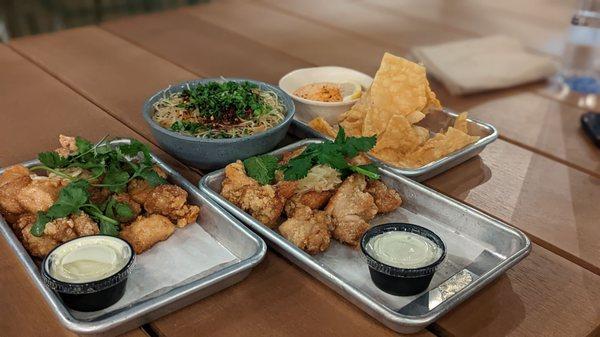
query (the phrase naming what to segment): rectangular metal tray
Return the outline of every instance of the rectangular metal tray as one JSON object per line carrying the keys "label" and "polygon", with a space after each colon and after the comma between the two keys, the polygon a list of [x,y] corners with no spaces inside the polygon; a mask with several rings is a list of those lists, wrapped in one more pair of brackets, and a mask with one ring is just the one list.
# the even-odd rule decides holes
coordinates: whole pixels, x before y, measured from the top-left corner
{"label": "rectangular metal tray", "polygon": [[[495,127],[487,123],[468,118],[468,134],[481,137],[478,141],[437,160],[418,168],[403,168],[392,165],[378,159],[373,156],[369,156],[373,161],[393,172],[410,178],[416,181],[423,181],[441,173],[477,155],[489,144],[498,138],[498,132]],[[437,132],[453,125],[458,114],[448,109],[431,111],[418,125],[426,128],[432,132]],[[330,139],[329,137],[313,129],[308,125],[308,121],[302,120],[296,113],[291,126],[289,132],[300,138],[319,138]]]}
{"label": "rectangular metal tray", "polygon": [[[204,277],[176,287],[167,292],[89,321],[78,320],[54,292],[46,286],[41,278],[38,265],[27,252],[4,219],[0,215],[0,231],[34,283],[63,326],[76,333],[89,335],[115,335],[125,332],[163,316],[239,282],[243,280],[257,264],[261,262],[266,253],[266,246],[263,240],[227,212],[159,158],[152,154],[153,161],[167,172],[169,181],[180,186],[188,192],[188,199],[191,204],[199,205],[201,209],[199,221],[206,232],[237,257],[237,262],[225,266]],[[23,163],[26,167],[38,165],[39,161],[34,160]],[[111,143],[119,144],[130,140],[118,140]],[[2,168],[0,174],[6,169]]]}
{"label": "rectangular metal tray", "polygon": [[[386,168],[380,168],[382,179],[387,185],[396,189],[403,198],[403,205],[390,215],[378,215],[370,224],[390,222],[410,222],[429,228],[442,237],[447,247],[447,257],[436,273],[429,290],[416,296],[403,298],[386,294],[373,285],[368,274],[368,268],[358,249],[352,249],[333,240],[329,250],[312,257],[228,201],[219,194],[224,174],[222,169],[204,176],[200,182],[200,188],[221,205],[266,239],[271,246],[294,263],[391,329],[403,333],[414,333],[432,323],[525,257],[531,248],[529,239],[520,231],[475,209],[460,203],[406,177],[397,174]],[[271,153],[278,155],[321,140],[309,139],[289,145]],[[471,258],[464,258],[470,254]]]}

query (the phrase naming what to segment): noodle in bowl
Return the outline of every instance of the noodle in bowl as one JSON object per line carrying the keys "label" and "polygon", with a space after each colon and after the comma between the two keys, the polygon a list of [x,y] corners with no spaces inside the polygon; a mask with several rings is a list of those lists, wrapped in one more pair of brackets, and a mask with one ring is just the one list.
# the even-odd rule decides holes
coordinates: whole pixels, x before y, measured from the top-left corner
{"label": "noodle in bowl", "polygon": [[[222,167],[231,162],[241,158],[245,158],[270,151],[284,138],[295,112],[294,103],[288,95],[277,87],[261,82],[247,79],[213,78],[188,81],[161,90],[148,99],[143,106],[143,117],[151,128],[154,137],[165,150],[187,164],[203,169],[212,169]],[[202,116],[200,111],[191,111],[182,107],[185,99],[182,94],[185,90],[200,85],[208,85],[215,82],[219,83],[232,82],[240,84],[247,82],[253,85],[259,100],[267,107],[257,116],[249,113],[240,117],[239,114],[225,121],[214,121],[206,116]],[[178,128],[177,121],[186,127]]]}

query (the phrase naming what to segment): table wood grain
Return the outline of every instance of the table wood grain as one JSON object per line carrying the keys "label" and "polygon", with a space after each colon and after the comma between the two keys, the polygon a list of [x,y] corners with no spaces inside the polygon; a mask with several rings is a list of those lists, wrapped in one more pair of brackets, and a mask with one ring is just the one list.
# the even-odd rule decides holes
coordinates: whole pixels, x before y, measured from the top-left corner
{"label": "table wood grain", "polygon": [[[12,144],[9,150],[0,152],[0,166],[29,159],[42,149],[53,148],[56,134],[62,132],[98,138],[107,133],[153,140],[140,114],[141,103],[151,94],[164,86],[198,76],[245,76],[272,82],[291,69],[317,65],[340,64],[373,74],[384,51],[403,54],[412,46],[504,32],[520,39],[537,52],[555,55],[564,27],[554,21],[567,14],[572,5],[552,0],[534,0],[520,7],[517,0],[498,3],[477,2],[336,0],[315,8],[316,1],[287,1],[284,5],[268,0],[227,0],[180,10],[124,19],[92,27],[15,40],[9,47],[0,47],[0,103],[11,107],[8,124],[0,123],[0,144]],[[600,253],[597,203],[599,199],[599,152],[584,138],[574,123],[581,111],[569,102],[555,101],[544,84],[535,84],[468,97],[452,97],[435,82],[434,87],[448,106],[469,110],[477,117],[498,125],[503,139],[488,147],[481,155],[429,181],[427,185],[525,230],[536,243],[530,256],[419,335],[488,336],[594,336],[600,334]],[[393,333],[276,253],[271,253],[244,282],[151,323],[150,327],[161,336],[176,337],[197,334],[216,336],[297,335],[393,335]],[[0,292],[0,315],[14,317],[16,322],[36,322],[29,325],[0,321],[1,335],[71,335],[59,325],[3,241],[0,245],[0,279],[9,291]],[[199,175],[154,147],[162,156],[195,183]],[[137,328],[129,336],[143,336],[145,332]],[[32,143],[29,129],[40,135]],[[545,5],[547,17],[536,10]],[[336,9],[339,16],[326,13]]]}
{"label": "table wood grain", "polygon": [[[599,197],[598,178],[570,167],[569,162],[558,162],[499,140],[483,153],[484,160],[481,166],[480,173],[460,174],[467,169],[462,165],[452,171],[473,181],[480,180],[483,186],[464,185],[462,193],[475,189],[467,202],[526,231],[540,244],[596,272],[600,272],[600,242],[594,239],[600,236],[600,230],[596,224],[600,210],[589,206]],[[112,95],[103,105],[124,101],[110,80],[117,74],[132,73],[127,55],[139,52],[123,50],[137,48],[132,45],[124,46],[120,40],[94,28],[87,28],[47,36],[22,39],[13,43],[16,48],[65,80],[81,88],[94,100]],[[590,145],[577,127],[559,120],[561,115],[556,109],[564,109],[564,119],[577,116],[577,109],[531,93],[520,94],[516,89],[499,95],[488,95],[487,102],[476,115],[494,114],[496,120],[508,120],[510,116],[522,116],[527,118],[514,126],[523,129],[532,124],[537,134],[550,132],[545,126],[554,124],[554,128],[570,128],[570,139],[580,142],[559,149],[560,137],[556,133],[553,142],[538,142],[544,146],[578,158],[589,158],[570,149],[583,149],[588,151],[590,157],[600,157],[597,149]],[[204,26],[183,10],[116,21],[103,26],[113,33],[123,35],[137,46],[151,50],[162,50],[161,55],[166,60],[174,60],[185,69],[194,69],[196,75],[219,76],[208,67],[199,69],[196,61],[188,63],[181,54],[187,51],[170,47],[177,44],[182,45],[187,41],[179,33],[200,35]],[[137,94],[125,91],[120,93],[130,95],[130,106],[118,107],[115,111],[125,123],[143,135],[149,132],[140,115],[128,113],[141,104],[148,93]],[[448,185],[437,187],[442,192],[466,200],[460,193],[456,193],[454,186],[463,182],[450,175],[443,175],[440,181],[448,181]],[[280,70],[279,76],[298,61],[279,53],[281,59],[270,61]],[[144,33],[151,22],[156,22],[172,34],[158,37],[152,33]],[[87,48],[91,35],[96,42],[93,57],[79,58],[77,50]],[[113,67],[98,75],[95,68],[96,59],[110,59]],[[121,84],[125,87],[133,86],[145,70],[138,68],[136,76],[123,77]],[[231,46],[228,40],[223,41],[211,38],[212,50],[228,50]],[[451,102],[464,108],[474,102],[454,98]],[[527,115],[537,116],[544,121],[543,126],[537,124],[534,118]],[[250,64],[257,59],[251,51],[247,59]],[[183,28],[178,27],[177,22],[191,22]],[[265,47],[255,44],[246,44],[254,49]],[[494,181],[486,186],[487,176],[493,177]],[[115,48],[123,49],[122,53],[110,53]],[[553,185],[541,183],[550,179],[555,180]],[[517,104],[523,105],[526,109],[515,109]],[[95,76],[95,84],[86,79]],[[156,81],[155,91],[162,81]],[[308,25],[298,20],[297,25]],[[204,10],[205,6],[199,6],[198,11]],[[64,64],[79,65],[73,68]],[[507,197],[512,203],[503,202]],[[510,129],[518,135],[518,129]],[[484,110],[493,108],[494,113]],[[237,64],[232,56],[231,63]]]}

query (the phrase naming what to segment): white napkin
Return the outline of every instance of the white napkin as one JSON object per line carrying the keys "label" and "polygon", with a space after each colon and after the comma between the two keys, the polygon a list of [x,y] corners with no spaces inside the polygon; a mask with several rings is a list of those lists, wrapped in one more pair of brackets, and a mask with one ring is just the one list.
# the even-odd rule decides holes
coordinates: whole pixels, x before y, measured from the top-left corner
{"label": "white napkin", "polygon": [[535,55],[527,52],[518,40],[504,36],[491,36],[482,38],[472,39],[431,46],[416,47],[412,49],[413,55],[426,67],[428,72],[443,83],[450,92],[455,95],[472,93],[494,89],[504,88],[544,79],[554,74],[556,70],[556,66],[552,60],[546,57]]}

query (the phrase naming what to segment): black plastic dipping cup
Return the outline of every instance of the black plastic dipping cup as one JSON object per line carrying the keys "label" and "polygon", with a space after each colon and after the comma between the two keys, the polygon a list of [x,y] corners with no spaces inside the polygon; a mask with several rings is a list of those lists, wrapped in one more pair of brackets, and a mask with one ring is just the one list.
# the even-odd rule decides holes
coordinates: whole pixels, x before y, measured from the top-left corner
{"label": "black plastic dipping cup", "polygon": [[[432,279],[438,265],[445,259],[446,253],[446,247],[442,240],[433,232],[423,227],[417,225],[405,223],[387,223],[370,228],[361,239],[361,249],[366,258],[372,280],[376,286],[384,292],[399,296],[411,296],[422,292],[427,289]],[[442,253],[439,259],[427,266],[411,269],[398,268],[380,262],[370,255],[366,250],[366,246],[370,239],[383,233],[391,231],[401,231],[414,233],[429,239],[441,249]]]}
{"label": "black plastic dipping cup", "polygon": [[[45,258],[42,263],[41,274],[45,284],[59,294],[65,305],[74,310],[87,312],[101,310],[117,302],[124,294],[128,277],[135,258],[135,254],[131,245],[124,240],[112,236],[111,238],[124,242],[129,248],[130,254],[129,259],[123,268],[112,275],[100,280],[83,283],[71,283],[58,280],[51,276],[48,270],[51,262],[50,258],[52,254],[60,245],[54,248]],[[79,237],[64,244],[72,243],[77,240],[82,240],[100,235],[93,235],[95,236]]]}

